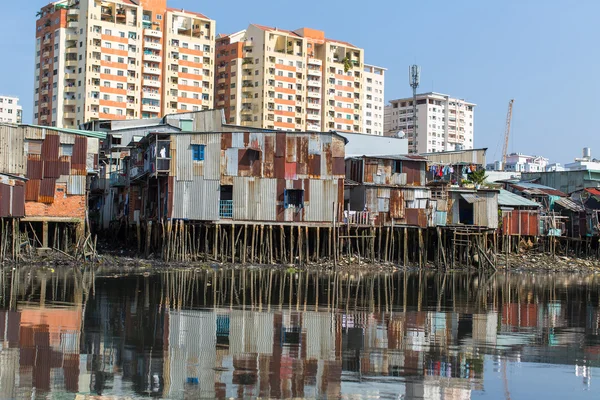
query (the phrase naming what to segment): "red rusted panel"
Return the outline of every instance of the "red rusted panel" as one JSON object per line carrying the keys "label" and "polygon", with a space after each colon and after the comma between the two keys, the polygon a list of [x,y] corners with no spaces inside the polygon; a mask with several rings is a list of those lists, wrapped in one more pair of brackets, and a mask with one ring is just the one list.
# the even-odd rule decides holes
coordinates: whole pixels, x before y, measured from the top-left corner
{"label": "red rusted panel", "polygon": [[303,180],[298,179],[293,181],[292,184],[293,189],[300,190],[304,189],[303,188]]}
{"label": "red rusted panel", "polygon": [[13,187],[12,204],[12,217],[24,217],[25,213],[25,187],[22,185],[16,185]]}
{"label": "red rusted panel", "polygon": [[[70,173],[71,157],[69,156],[61,156],[60,159],[61,166],[60,170],[60,174],[63,175],[69,175]],[[97,162],[97,155],[95,155],[95,162]],[[97,165],[95,167],[97,170]]]}
{"label": "red rusted panel", "polygon": [[0,217],[10,217],[11,215],[10,211],[11,203],[11,198],[10,194],[11,188],[9,185],[4,184],[0,184]]}
{"label": "red rusted panel", "polygon": [[52,178],[46,178],[41,180],[39,196],[37,201],[44,203],[53,203],[55,190],[56,179]]}
{"label": "red rusted panel", "polygon": [[[87,138],[78,136],[75,139],[74,148],[73,146],[72,163],[73,165],[81,164],[85,167],[87,155]],[[73,166],[72,168],[80,169]]]}
{"label": "red rusted panel", "polygon": [[27,162],[27,173],[26,175],[28,179],[43,179],[43,163],[40,159],[40,155],[29,155]]}
{"label": "red rusted panel", "polygon": [[333,175],[344,176],[345,174],[345,162],[343,158],[332,158],[333,162],[332,171]]}
{"label": "red rusted panel", "polygon": [[44,164],[44,172],[43,177],[46,178],[59,178],[61,174],[62,169],[62,165],[61,161],[56,160],[58,161],[45,161]]}
{"label": "red rusted panel", "polygon": [[409,225],[419,226],[424,228],[427,227],[427,223],[426,210],[424,209],[415,209],[405,208],[406,223]]}
{"label": "red rusted panel", "polygon": [[309,202],[310,200],[310,179],[305,179],[303,180],[304,194],[304,200],[305,202]]}
{"label": "red rusted panel", "polygon": [[407,184],[412,185],[423,185],[426,183],[421,181],[421,172],[425,167],[425,163],[420,162],[406,161],[402,161],[402,172],[407,174]]}
{"label": "red rusted panel", "polygon": [[31,179],[26,182],[25,187],[25,200],[28,201],[38,201],[39,194],[41,181],[40,179]]}
{"label": "red rusted panel", "polygon": [[310,178],[318,179],[320,178],[321,170],[321,155],[312,155],[312,153],[309,157],[308,166],[308,174]]}
{"label": "red rusted panel", "polygon": [[[306,164],[308,160],[308,137],[304,136],[301,136],[297,138],[296,158],[296,162],[299,164]],[[297,167],[300,168],[300,165]]]}
{"label": "red rusted panel", "polygon": [[286,185],[286,181],[283,179],[277,179],[277,201],[284,203],[284,193]]}
{"label": "red rusted panel", "polygon": [[374,176],[377,175],[378,171],[378,164],[376,160],[372,160],[369,159],[365,160],[364,169],[365,167],[364,176],[364,182],[367,183],[374,183]]}
{"label": "red rusted panel", "polygon": [[297,210],[292,214],[293,216],[293,221],[296,222],[302,222],[304,219],[304,209],[299,209],[301,210]]}
{"label": "red rusted panel", "polygon": [[344,179],[342,178],[340,179],[338,179],[338,204],[344,204]]}
{"label": "red rusted panel", "polygon": [[41,154],[41,159],[45,161],[58,160],[59,154],[59,147],[60,145],[59,136],[55,134],[46,134],[46,136],[42,143]]}
{"label": "red rusted panel", "polygon": [[244,132],[243,137],[244,143],[244,147],[248,147],[249,146],[250,138],[250,133],[248,132]]}
{"label": "red rusted panel", "polygon": [[94,166],[93,166],[95,170],[98,170],[99,169],[98,162],[99,162],[98,158],[98,154],[94,154]]}
{"label": "red rusted panel", "polygon": [[168,207],[167,216],[169,218],[171,218],[173,210],[174,194],[173,196],[174,190],[174,180],[175,180],[174,176],[169,176],[168,181],[168,192],[167,209]]}
{"label": "red rusted panel", "polygon": [[285,177],[285,158],[281,157],[277,157],[275,158],[274,167],[274,174],[275,178],[282,179],[286,178]]}
{"label": "red rusted panel", "polygon": [[275,138],[271,135],[269,135],[265,134],[264,141],[264,162],[268,163],[272,163],[274,162],[275,154]]}
{"label": "red rusted panel", "polygon": [[232,133],[222,133],[221,136],[221,150],[226,150],[232,146]]}
{"label": "red rusted panel", "polygon": [[287,179],[292,180],[296,179],[297,175],[296,166],[297,164],[294,162],[286,162],[285,165],[285,173],[284,178]]}
{"label": "red rusted panel", "polygon": [[263,164],[263,177],[266,178],[273,178],[275,177],[274,168],[274,163],[272,162],[266,162],[264,163]]}
{"label": "red rusted panel", "polygon": [[277,213],[276,217],[276,221],[280,222],[284,222],[285,220],[285,210],[283,205],[277,205],[276,207]]}
{"label": "red rusted panel", "polygon": [[276,143],[275,156],[278,157],[286,157],[286,134],[284,133],[276,133]]}
{"label": "red rusted panel", "polygon": [[326,166],[326,171],[321,171],[321,174],[324,175],[331,176],[332,174],[332,156],[331,143],[326,143],[324,144],[323,145],[323,156],[325,156],[326,160],[325,164]]}
{"label": "red rusted panel", "polygon": [[87,175],[87,171],[86,166],[85,164],[72,164],[71,166],[70,175]]}
{"label": "red rusted panel", "polygon": [[403,192],[399,189],[395,189],[391,188],[390,191],[390,217],[396,219],[403,219],[405,214],[405,204],[403,196]]}
{"label": "red rusted panel", "polygon": [[513,235],[532,236],[537,236],[539,233],[539,213],[525,210],[512,210],[514,211],[505,212],[503,216],[502,227],[503,234]]}

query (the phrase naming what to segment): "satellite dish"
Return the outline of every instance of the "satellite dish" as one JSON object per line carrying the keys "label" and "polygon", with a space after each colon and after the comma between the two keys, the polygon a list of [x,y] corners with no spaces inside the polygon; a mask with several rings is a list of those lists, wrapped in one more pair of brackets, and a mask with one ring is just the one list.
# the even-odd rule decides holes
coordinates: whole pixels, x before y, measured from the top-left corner
{"label": "satellite dish", "polygon": [[405,132],[403,130],[399,130],[401,131],[397,132],[397,134],[396,134],[398,138],[404,138],[405,136]]}

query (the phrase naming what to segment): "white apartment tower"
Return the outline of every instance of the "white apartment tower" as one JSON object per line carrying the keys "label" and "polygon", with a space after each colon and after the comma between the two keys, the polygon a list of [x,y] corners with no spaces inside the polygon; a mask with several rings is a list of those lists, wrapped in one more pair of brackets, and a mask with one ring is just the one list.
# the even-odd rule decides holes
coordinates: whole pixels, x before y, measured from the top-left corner
{"label": "white apartment tower", "polygon": [[151,118],[169,113],[213,108],[215,22],[199,13],[167,8],[166,0],[60,0],[49,4],[40,10],[36,24],[36,58],[33,120],[35,124],[72,128],[90,120],[109,119]]}
{"label": "white apartment tower", "polygon": [[18,103],[20,98],[8,96],[0,96],[0,122],[17,123],[22,123],[22,107]]}
{"label": "white apartment tower", "polygon": [[362,107],[363,111],[363,115],[364,133],[374,135],[383,136],[384,132],[384,110],[385,106],[384,97],[384,80],[385,68],[369,65],[365,65],[363,78],[364,84],[363,103]]}
{"label": "white apartment tower", "polygon": [[412,97],[394,100],[390,101],[390,105],[386,106],[385,117],[386,135],[394,136],[401,131],[405,134],[409,142],[409,153],[425,153],[469,149],[473,149],[474,113],[475,104],[438,93],[431,92],[417,95],[417,125],[416,134],[414,134],[413,101]]}

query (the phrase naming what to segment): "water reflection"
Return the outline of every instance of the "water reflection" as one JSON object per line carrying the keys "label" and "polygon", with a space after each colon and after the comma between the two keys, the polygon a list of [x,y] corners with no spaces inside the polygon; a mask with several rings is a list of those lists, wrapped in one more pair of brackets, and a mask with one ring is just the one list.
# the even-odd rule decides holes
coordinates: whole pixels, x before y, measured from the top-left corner
{"label": "water reflection", "polygon": [[562,389],[569,398],[592,398],[593,377],[600,360],[599,278],[595,276],[547,276],[531,274],[494,275],[417,273],[373,274],[317,273],[243,269],[229,270],[172,271],[150,276],[95,276],[92,271],[39,271],[21,267],[1,274],[0,323],[0,398],[47,398],[69,394],[172,398],[272,397],[345,398],[467,399],[472,397],[513,398],[544,393],[557,396]]}

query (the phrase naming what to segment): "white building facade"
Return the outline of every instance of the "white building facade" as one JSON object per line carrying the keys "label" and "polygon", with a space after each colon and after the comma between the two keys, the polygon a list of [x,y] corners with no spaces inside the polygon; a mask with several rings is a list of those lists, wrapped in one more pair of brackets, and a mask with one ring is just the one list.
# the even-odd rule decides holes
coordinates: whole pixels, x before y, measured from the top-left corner
{"label": "white building facade", "polygon": [[507,156],[506,165],[504,169],[505,171],[524,172],[543,172],[545,171],[549,161],[547,158],[540,156],[531,156],[520,153],[513,153]]}
{"label": "white building facade", "polygon": [[22,108],[19,104],[19,98],[15,97],[7,96],[0,96],[0,122],[17,123],[22,123]]}
{"label": "white building facade", "polygon": [[384,132],[384,92],[385,68],[365,64],[363,77],[364,83],[363,106],[362,104],[363,115],[364,133],[374,135],[383,136]]}
{"label": "white building facade", "polygon": [[385,135],[395,135],[402,130],[409,141],[409,153],[424,153],[459,150],[464,149],[473,149],[474,139],[474,112],[475,104],[443,94],[431,92],[417,95],[417,125],[416,134],[414,130],[413,97],[394,100],[390,101],[390,105],[386,106],[384,124],[388,130]]}

